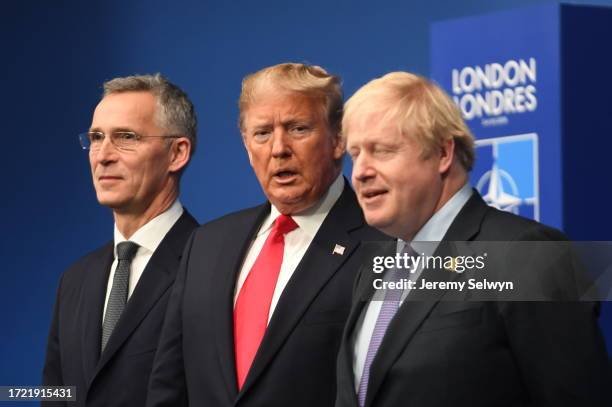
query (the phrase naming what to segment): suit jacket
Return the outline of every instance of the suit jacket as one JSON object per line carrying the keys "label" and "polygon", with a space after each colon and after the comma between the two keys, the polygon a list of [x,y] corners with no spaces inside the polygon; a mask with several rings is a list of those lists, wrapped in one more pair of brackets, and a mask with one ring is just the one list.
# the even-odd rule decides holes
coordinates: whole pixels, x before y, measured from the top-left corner
{"label": "suit jacket", "polygon": [[[445,301],[444,296],[454,295],[448,290],[440,290],[419,301],[404,301],[388,328],[371,367],[365,406],[421,406],[553,406],[606,406],[611,379],[604,341],[597,325],[595,304],[584,302],[525,302]],[[487,206],[476,191],[452,223],[443,241],[540,241],[565,239],[560,232],[537,223]],[[372,269],[361,273],[356,288],[355,299],[343,337],[338,359],[338,388],[337,407],[358,407],[354,382],[353,363],[354,344],[352,340],[357,322],[372,295]],[[445,272],[446,279],[460,278],[458,274]]]}
{"label": "suit jacket", "polygon": [[43,385],[76,386],[76,403],[53,403],[59,406],[144,406],[148,381],[171,288],[175,278],[186,241],[198,224],[186,210],[169,231],[151,257],[116,326],[104,350],[101,355],[102,317],[108,278],[113,260],[113,242],[109,243],[84,257],[73,265],[62,275],[58,290],[48,342],[43,378]]}
{"label": "suit jacket", "polygon": [[[242,389],[238,391],[235,363],[233,332],[233,303],[235,284],[245,256],[262,222],[270,212],[269,203],[231,214],[200,227],[189,242],[171,299],[151,379],[148,406],[284,406],[333,406],[335,399],[335,362],[344,323],[350,309],[352,284],[360,263],[360,245],[363,240],[390,239],[366,224],[353,192],[347,185],[327,216],[281,295]],[[332,254],[336,244],[346,247],[343,254]]]}

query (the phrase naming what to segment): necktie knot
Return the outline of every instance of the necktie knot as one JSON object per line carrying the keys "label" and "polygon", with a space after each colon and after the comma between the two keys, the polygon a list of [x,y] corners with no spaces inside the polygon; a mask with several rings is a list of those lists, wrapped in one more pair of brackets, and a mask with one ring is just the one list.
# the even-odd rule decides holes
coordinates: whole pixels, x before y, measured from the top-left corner
{"label": "necktie knot", "polygon": [[404,246],[401,252],[402,254],[405,253],[409,256],[415,257],[419,255],[418,254],[409,242],[405,242]]}
{"label": "necktie knot", "polygon": [[275,219],[274,229],[278,235],[279,234],[284,235],[294,230],[298,227],[297,223],[293,220],[291,216],[281,214]]}
{"label": "necktie knot", "polygon": [[129,241],[125,241],[118,244],[116,249],[117,253],[117,259],[120,261],[124,260],[131,261],[135,255],[137,251],[140,246],[133,242]]}

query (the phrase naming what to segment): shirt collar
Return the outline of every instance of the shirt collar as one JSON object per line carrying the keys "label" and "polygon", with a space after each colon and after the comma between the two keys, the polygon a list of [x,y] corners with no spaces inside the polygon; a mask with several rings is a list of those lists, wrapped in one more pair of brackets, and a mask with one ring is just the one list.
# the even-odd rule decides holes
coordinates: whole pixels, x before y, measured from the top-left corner
{"label": "shirt collar", "polygon": [[[344,179],[341,173],[331,185],[321,199],[312,207],[300,213],[291,216],[301,229],[313,239],[325,218],[342,193],[344,186]],[[273,205],[271,205],[271,211],[269,215],[262,225],[258,233],[258,236],[270,229],[275,219],[282,213]]]}
{"label": "shirt collar", "polygon": [[[165,236],[180,217],[184,210],[177,198],[171,207],[142,226],[133,234],[129,240],[136,243],[140,246],[139,250],[144,250],[153,253],[157,248]],[[120,232],[115,223],[114,230],[114,254],[116,259],[116,248],[119,243],[128,240]]]}
{"label": "shirt collar", "polygon": [[[473,192],[469,184],[467,182],[463,187],[456,192],[425,224],[417,233],[413,240],[413,246],[417,252],[431,252],[432,255],[435,249],[431,244],[419,245],[418,242],[440,242],[444,237],[457,215],[469,199]],[[398,250],[403,248],[405,242],[398,238]],[[417,250],[419,249],[427,249],[425,250]]]}

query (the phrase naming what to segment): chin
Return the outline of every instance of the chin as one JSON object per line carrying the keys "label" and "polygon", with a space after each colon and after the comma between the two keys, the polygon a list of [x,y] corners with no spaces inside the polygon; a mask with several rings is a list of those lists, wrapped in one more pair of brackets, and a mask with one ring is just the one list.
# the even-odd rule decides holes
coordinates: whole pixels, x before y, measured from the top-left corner
{"label": "chin", "polygon": [[373,226],[371,227],[379,228],[383,227],[386,223],[383,218],[372,213],[368,213],[364,211],[364,216],[368,225]]}
{"label": "chin", "polygon": [[282,188],[277,188],[269,192],[271,193],[265,195],[269,196],[270,201],[277,202],[281,205],[293,205],[298,204],[305,199],[307,195],[302,188],[297,188],[293,186],[289,186]]}
{"label": "chin", "polygon": [[107,206],[111,204],[112,204],[113,200],[103,194],[97,194],[97,197],[96,195],[99,204],[102,205]]}
{"label": "chin", "polygon": [[393,221],[389,216],[381,215],[376,216],[374,213],[369,214],[364,211],[364,216],[368,225],[377,229],[390,236],[395,236],[391,232],[394,226]]}
{"label": "chin", "polygon": [[125,201],[112,197],[106,196],[104,194],[100,195],[97,195],[97,199],[100,205],[108,207],[112,209],[116,208],[121,207],[124,202]]}

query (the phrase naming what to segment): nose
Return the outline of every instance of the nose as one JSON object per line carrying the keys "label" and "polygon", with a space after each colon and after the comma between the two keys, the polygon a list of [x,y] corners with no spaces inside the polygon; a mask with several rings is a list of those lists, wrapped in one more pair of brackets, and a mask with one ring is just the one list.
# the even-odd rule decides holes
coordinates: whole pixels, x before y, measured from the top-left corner
{"label": "nose", "polygon": [[352,177],[354,184],[359,183],[364,183],[373,178],[376,174],[375,168],[373,166],[366,153],[362,152],[353,160]]}
{"label": "nose", "polygon": [[272,156],[275,158],[282,158],[290,156],[291,154],[290,137],[285,129],[279,128],[273,132],[272,139]]}
{"label": "nose", "polygon": [[106,165],[116,160],[117,152],[116,148],[112,143],[109,137],[105,137],[98,149],[90,152],[93,158],[99,163],[103,165]]}

